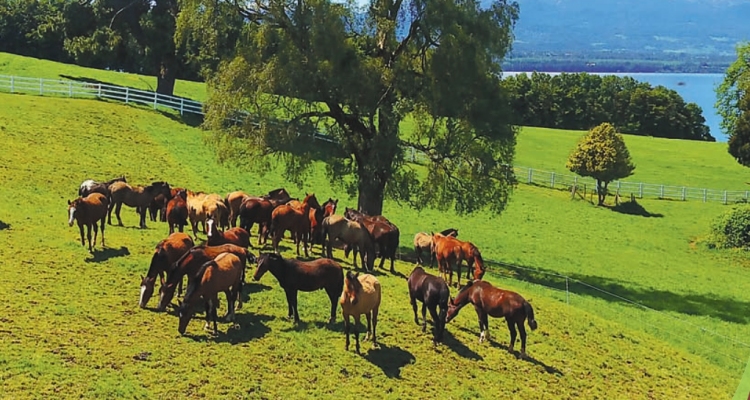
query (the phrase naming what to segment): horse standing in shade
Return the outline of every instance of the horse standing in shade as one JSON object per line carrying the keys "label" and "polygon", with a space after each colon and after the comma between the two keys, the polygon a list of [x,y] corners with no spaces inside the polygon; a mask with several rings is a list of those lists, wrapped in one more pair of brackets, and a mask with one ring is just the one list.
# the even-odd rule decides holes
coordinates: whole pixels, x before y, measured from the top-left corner
{"label": "horse standing in shade", "polygon": [[[433,247],[433,240],[432,235],[422,232],[418,232],[415,236],[413,242],[418,265],[424,265],[424,261],[422,257],[422,252],[427,252],[430,256],[430,267],[433,267],[435,262],[435,255]],[[458,229],[450,228],[439,233],[444,236],[458,237]]]}
{"label": "horse standing in shade", "polygon": [[146,212],[148,206],[154,198],[161,193],[166,196],[170,196],[170,188],[168,183],[164,182],[154,182],[150,185],[145,187],[141,186],[133,187],[126,183],[122,182],[114,182],[110,187],[111,197],[111,201],[108,212],[108,222],[111,226],[111,213],[114,208],[119,225],[122,226],[120,211],[123,204],[138,209],[140,216],[140,228],[146,229]]}
{"label": "horse standing in shade", "polygon": [[270,226],[272,219],[272,213],[276,207],[284,204],[290,200],[289,192],[282,188],[271,191],[266,195],[259,197],[250,197],[245,199],[240,206],[239,210],[240,226],[250,233],[253,225],[258,222],[258,246],[261,242],[266,243],[270,232]]}
{"label": "horse standing in shade", "polygon": [[318,209],[311,208],[309,212],[310,222],[310,250],[312,251],[314,244],[320,244],[324,249],[325,243],[325,238],[323,234],[322,223],[323,219],[327,217],[335,214],[336,206],[337,208],[338,199],[334,200],[330,198]]}
{"label": "horse standing in shade", "polygon": [[[82,245],[85,246],[84,235],[84,224],[87,229],[87,236],[89,247],[89,252],[93,252],[93,246],[95,245],[99,227],[96,223],[100,224],[102,236],[101,241],[102,247],[104,247],[104,234],[108,205],[108,198],[103,194],[95,192],[84,197],[80,197],[72,201],[68,200],[69,226],[73,226],[74,220],[78,223]],[[92,234],[91,236],[92,226],[94,231],[94,239],[92,245]]]}
{"label": "horse standing in shade", "polygon": [[473,268],[473,279],[480,280],[484,275],[485,269],[482,257],[480,252],[476,246],[470,242],[461,241],[453,237],[445,236],[439,234],[433,234],[433,247],[436,257],[440,273],[445,280],[445,274],[449,274],[448,283],[452,286],[453,267],[450,265],[455,262],[457,270],[457,287],[460,286],[461,272],[461,265],[463,260],[467,260],[467,279],[471,279],[471,273]]}
{"label": "horse standing in shade", "polygon": [[382,215],[378,216],[369,216],[354,209],[346,208],[345,215],[346,218],[361,223],[370,233],[379,249],[379,254],[381,258],[379,268],[383,268],[386,258],[390,259],[390,271],[395,273],[394,264],[399,245],[400,236],[400,232],[398,228],[384,217]]}
{"label": "horse standing in shade", "polygon": [[170,234],[169,237],[161,241],[156,245],[146,277],[141,276],[141,284],[139,304],[140,308],[145,308],[153,293],[157,274],[160,278],[162,287],[165,283],[163,276],[174,268],[174,264],[195,245],[189,235],[180,232]]}
{"label": "horse standing in shade", "polygon": [[167,204],[166,209],[166,219],[169,226],[169,232],[170,234],[174,233],[174,226],[178,227],[179,232],[183,232],[185,227],[188,223],[187,193],[184,189],[177,192]]}
{"label": "horse standing in shade", "polygon": [[375,251],[374,241],[368,230],[358,222],[348,220],[341,216],[335,214],[325,218],[322,223],[323,238],[326,245],[326,256],[333,259],[332,248],[333,242],[337,240],[341,241],[347,246],[345,255],[348,259],[349,250],[353,250],[353,265],[357,268],[357,251],[359,251],[362,265],[362,267],[371,271],[374,269]]}
{"label": "horse standing in shade", "polygon": [[[408,278],[407,283],[409,290],[410,300],[413,310],[415,323],[419,324],[419,320],[417,314],[417,300],[423,303],[421,311],[423,321],[422,326],[422,332],[425,332],[427,323],[426,316],[426,309],[429,309],[434,326],[433,335],[433,344],[436,345],[442,341],[443,333],[445,328],[450,292],[448,285],[442,278],[426,273],[422,267],[416,266]],[[440,312],[436,312],[439,306]]]}
{"label": "horse standing in shade", "polygon": [[480,331],[479,342],[489,339],[488,315],[496,318],[505,317],[511,338],[508,351],[512,353],[516,337],[516,326],[520,334],[521,342],[521,357],[526,355],[526,333],[523,322],[527,320],[531,330],[537,330],[537,322],[534,316],[534,311],[530,303],[523,298],[520,294],[495,287],[485,281],[474,280],[470,282],[460,290],[456,297],[449,302],[446,322],[450,322],[466,304],[472,303],[477,313]]}
{"label": "horse standing in shade", "polygon": [[370,274],[354,274],[350,271],[346,273],[344,288],[340,298],[340,302],[342,309],[346,339],[345,348],[348,351],[350,343],[349,336],[351,327],[350,324],[350,316],[354,316],[354,323],[355,347],[358,354],[360,353],[359,332],[357,326],[360,322],[360,316],[364,313],[367,320],[367,332],[364,341],[372,339],[373,347],[377,346],[376,333],[377,320],[379,308],[381,301],[381,287],[379,282],[376,277]]}

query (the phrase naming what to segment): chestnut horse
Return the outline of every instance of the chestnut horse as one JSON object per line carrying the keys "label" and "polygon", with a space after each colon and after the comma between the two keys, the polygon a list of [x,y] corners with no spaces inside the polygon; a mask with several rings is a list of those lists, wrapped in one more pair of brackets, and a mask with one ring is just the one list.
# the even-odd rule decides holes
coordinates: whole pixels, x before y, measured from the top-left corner
{"label": "chestnut horse", "polygon": [[[105,220],[107,215],[108,203],[108,198],[103,194],[94,191],[85,197],[80,197],[72,201],[68,200],[69,226],[73,226],[74,220],[78,223],[82,245],[85,246],[84,235],[84,224],[87,229],[87,236],[89,247],[89,252],[93,252],[93,246],[95,245],[99,227],[96,223],[99,223],[102,234],[102,247],[104,247],[104,240]],[[94,239],[92,245],[92,234],[91,236],[92,226],[94,231]]]}
{"label": "chestnut horse", "polygon": [[108,212],[108,222],[111,226],[111,213],[114,208],[119,225],[123,226],[120,215],[120,211],[123,204],[132,207],[137,208],[140,215],[140,228],[146,229],[146,213],[148,206],[157,195],[162,194],[166,196],[170,196],[170,188],[168,182],[154,182],[150,185],[145,187],[141,186],[133,187],[126,183],[118,181],[110,185],[111,199]]}
{"label": "chestnut horse", "polygon": [[224,200],[224,202],[227,207],[229,211],[229,221],[230,227],[236,227],[237,219],[239,216],[239,209],[243,202],[247,199],[251,197],[242,191],[233,191],[235,192],[228,193]]}
{"label": "chestnut horse", "polygon": [[342,292],[344,281],[343,269],[338,263],[331,259],[321,258],[311,261],[305,262],[294,259],[285,259],[276,253],[260,253],[258,259],[258,264],[253,279],[258,282],[267,270],[274,276],[285,291],[288,305],[288,317],[293,318],[295,323],[299,323],[300,319],[298,314],[297,297],[298,291],[309,292],[321,289],[325,290],[331,302],[331,312],[328,323],[334,323],[338,298]]}
{"label": "chestnut horse", "polygon": [[526,319],[532,331],[537,329],[537,324],[531,304],[518,293],[498,288],[485,281],[474,280],[470,282],[458,292],[455,299],[451,299],[448,306],[447,322],[451,321],[468,302],[473,304],[478,316],[480,333],[479,342],[489,339],[488,316],[498,318],[505,317],[511,338],[508,351],[512,353],[516,337],[516,326],[520,334],[521,342],[521,357],[525,356],[526,346],[526,332],[523,324]]}
{"label": "chestnut horse", "polygon": [[255,256],[246,249],[242,247],[231,244],[226,244],[219,246],[207,246],[203,244],[192,248],[187,252],[176,262],[171,270],[167,272],[167,278],[165,284],[160,287],[160,297],[157,309],[163,311],[171,301],[177,288],[181,294],[183,277],[195,275],[203,264],[212,260],[220,254],[226,252],[234,254],[239,257],[246,268],[248,262],[255,262]]}
{"label": "chestnut horse", "polygon": [[[425,272],[426,271],[418,265],[410,274],[407,281],[411,303],[413,310],[415,323],[419,324],[419,320],[417,314],[417,300],[423,303],[421,311],[423,321],[422,326],[422,332],[425,332],[427,323],[426,316],[426,309],[429,309],[434,326],[433,333],[433,344],[436,345],[441,342],[446,322],[450,292],[449,288],[444,279]],[[440,312],[436,312],[439,306]]]}
{"label": "chestnut horse", "polygon": [[333,259],[332,248],[333,242],[337,240],[341,241],[347,246],[345,255],[348,259],[349,250],[354,250],[353,259],[353,265],[357,268],[357,251],[359,251],[362,267],[371,271],[374,267],[375,251],[373,239],[368,230],[361,224],[357,222],[349,220],[340,215],[332,215],[323,219],[322,225],[323,237],[326,247],[326,256]]}
{"label": "chestnut horse", "polygon": [[249,237],[250,239],[249,233],[242,228],[238,227],[232,228],[223,232],[218,229],[215,219],[211,215],[206,221],[208,228],[207,239],[207,245],[212,246],[216,246],[228,243],[247,248],[250,246]]}
{"label": "chestnut horse", "polygon": [[344,322],[344,328],[346,337],[345,350],[348,351],[350,342],[349,338],[350,330],[350,316],[354,317],[354,329],[356,352],[360,354],[359,333],[357,326],[360,322],[360,315],[364,313],[367,320],[367,332],[364,340],[372,339],[373,347],[377,346],[376,333],[377,320],[379,308],[381,301],[381,287],[379,282],[376,277],[370,274],[353,274],[350,270],[346,275],[344,289],[341,294],[340,301]]}
{"label": "chestnut horse", "polygon": [[285,231],[289,230],[297,246],[297,255],[300,256],[300,243],[303,243],[305,253],[305,257],[309,257],[308,248],[308,237],[310,230],[310,225],[309,212],[311,208],[321,208],[314,194],[311,193],[306,195],[301,204],[301,208],[295,208],[289,205],[282,205],[274,209],[272,213],[271,224],[271,229],[273,236],[272,246],[275,252],[279,254],[278,245]]}
{"label": "chestnut horse", "polygon": [[[424,261],[422,257],[422,252],[425,251],[430,255],[430,267],[433,267],[435,262],[435,254],[432,248],[433,246],[433,240],[431,235],[424,232],[419,232],[415,235],[413,243],[417,261],[417,265],[424,265]],[[442,236],[458,237],[458,229],[450,228],[440,232]]]}
{"label": "chestnut horse", "polygon": [[154,198],[148,207],[149,216],[151,221],[157,221],[157,214],[158,216],[158,220],[162,222],[167,222],[166,214],[166,210],[168,202],[181,191],[186,190],[183,188],[170,188],[170,194],[167,196],[161,193]]}
{"label": "chestnut horse", "polygon": [[484,275],[485,269],[482,257],[478,248],[470,242],[462,241],[450,236],[443,236],[441,233],[433,234],[433,247],[436,257],[439,271],[445,280],[445,274],[449,274],[448,283],[452,286],[453,267],[450,265],[455,262],[457,271],[457,287],[460,287],[461,271],[461,264],[464,259],[467,263],[467,280],[471,278],[472,267],[473,269],[473,279],[480,280]]}
{"label": "chestnut horse", "polygon": [[183,232],[185,227],[188,223],[187,192],[183,189],[177,192],[167,204],[166,209],[166,219],[169,226],[169,232],[170,234],[174,233],[174,226],[178,227],[179,232]]}
{"label": "chestnut horse", "polygon": [[81,184],[78,191],[79,197],[86,197],[89,193],[97,192],[103,194],[107,197],[111,196],[110,195],[110,185],[115,182],[123,182],[127,183],[125,176],[123,176],[104,182],[98,182],[90,179],[83,182]]}
{"label": "chestnut horse", "polygon": [[213,320],[213,331],[214,335],[218,334],[217,319],[218,293],[223,291],[227,294],[228,310],[224,320],[233,322],[235,315],[235,302],[237,302],[237,309],[241,309],[242,301],[241,297],[242,285],[241,277],[244,267],[242,261],[233,253],[222,253],[214,259],[203,264],[196,274],[190,277],[184,300],[177,309],[179,317],[178,333],[184,334],[187,326],[193,315],[193,307],[203,298],[206,305],[206,329],[209,329],[209,319]]}
{"label": "chestnut horse", "polygon": [[240,226],[249,233],[255,223],[259,223],[258,234],[258,244],[261,245],[261,240],[266,244],[272,217],[272,213],[275,208],[289,201],[290,197],[288,193],[285,189],[281,188],[272,191],[267,195],[259,197],[250,197],[245,199],[240,206],[238,213],[240,218]]}
{"label": "chestnut horse", "polygon": [[393,224],[381,215],[372,217],[353,209],[346,207],[345,218],[362,223],[370,233],[379,249],[379,254],[381,258],[379,268],[383,268],[386,258],[390,259],[390,271],[395,273],[394,264],[399,245],[400,235],[399,229]]}
{"label": "chestnut horse", "polygon": [[141,276],[141,281],[139,305],[141,308],[145,308],[153,293],[157,274],[160,278],[161,285],[164,285],[164,274],[171,270],[174,266],[175,262],[183,256],[194,244],[190,236],[184,233],[172,233],[165,239],[159,242],[155,247],[146,277]]}

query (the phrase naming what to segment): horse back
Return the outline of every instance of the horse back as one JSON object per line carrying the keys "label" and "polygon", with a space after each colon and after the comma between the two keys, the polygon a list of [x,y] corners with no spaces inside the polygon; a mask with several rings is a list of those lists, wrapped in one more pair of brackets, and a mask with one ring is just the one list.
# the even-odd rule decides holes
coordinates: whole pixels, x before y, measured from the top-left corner
{"label": "horse back", "polygon": [[203,275],[200,282],[200,295],[207,297],[212,296],[227,289],[237,287],[240,283],[243,266],[242,262],[237,255],[230,253],[223,253],[212,260]]}
{"label": "horse back", "polygon": [[[340,264],[333,260],[326,258],[320,258],[315,260],[306,262],[293,259],[288,260],[292,269],[297,288],[302,291],[311,291],[323,288],[334,288],[339,291],[343,289],[344,275],[343,269]],[[286,278],[291,278],[288,274]]]}

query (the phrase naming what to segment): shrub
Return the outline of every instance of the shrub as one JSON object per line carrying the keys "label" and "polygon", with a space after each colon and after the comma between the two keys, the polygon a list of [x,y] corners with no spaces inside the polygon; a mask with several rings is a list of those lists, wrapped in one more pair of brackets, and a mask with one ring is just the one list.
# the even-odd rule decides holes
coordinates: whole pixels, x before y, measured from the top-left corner
{"label": "shrub", "polygon": [[738,205],[721,215],[713,224],[711,238],[710,242],[717,247],[728,248],[750,248],[750,205]]}

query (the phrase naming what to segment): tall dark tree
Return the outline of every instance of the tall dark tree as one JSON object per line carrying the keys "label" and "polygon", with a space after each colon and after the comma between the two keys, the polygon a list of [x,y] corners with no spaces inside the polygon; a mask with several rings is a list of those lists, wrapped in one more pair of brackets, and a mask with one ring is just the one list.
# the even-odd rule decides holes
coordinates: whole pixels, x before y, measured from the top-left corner
{"label": "tall dark tree", "polygon": [[[416,207],[433,206],[445,209],[452,206],[459,212],[472,212],[487,205],[499,213],[506,206],[515,178],[508,167],[513,161],[516,130],[510,123],[508,99],[500,85],[500,63],[510,48],[519,9],[515,2],[497,0],[484,7],[476,0],[373,0],[361,11],[351,3],[342,4],[324,0],[257,0],[237,5],[237,11],[248,21],[235,57],[223,63],[209,85],[206,125],[216,132],[214,140],[225,160],[233,158],[243,165],[263,165],[264,155],[279,154],[285,161],[291,179],[299,179],[311,164],[313,147],[300,144],[320,129],[336,141],[341,158],[327,158],[331,182],[344,183],[351,193],[358,193],[358,208],[372,214],[380,214],[385,194]],[[424,167],[408,164],[405,155],[413,151],[426,161]],[[408,118],[413,129],[401,133],[400,124]],[[240,122],[227,125],[228,119]]]}
{"label": "tall dark tree", "polygon": [[750,41],[737,45],[737,59],[727,69],[723,81],[717,89],[717,100],[716,107],[719,114],[722,118],[721,127],[729,137],[728,148],[729,153],[743,166],[750,166]]}

